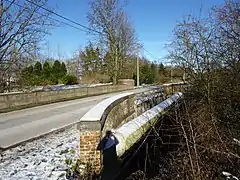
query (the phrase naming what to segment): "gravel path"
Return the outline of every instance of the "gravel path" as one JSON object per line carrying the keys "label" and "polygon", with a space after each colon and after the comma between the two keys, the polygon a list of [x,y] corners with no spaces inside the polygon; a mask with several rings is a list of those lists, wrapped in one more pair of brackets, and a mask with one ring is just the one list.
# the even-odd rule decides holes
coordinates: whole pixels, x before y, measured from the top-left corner
{"label": "gravel path", "polygon": [[0,162],[0,180],[40,180],[45,179],[49,180],[66,179],[66,171],[68,167],[66,162],[70,160],[76,160],[79,154],[79,134],[77,129],[75,125],[72,127],[64,130],[64,131],[48,135],[44,138],[38,139],[20,146],[5,151],[1,153]]}

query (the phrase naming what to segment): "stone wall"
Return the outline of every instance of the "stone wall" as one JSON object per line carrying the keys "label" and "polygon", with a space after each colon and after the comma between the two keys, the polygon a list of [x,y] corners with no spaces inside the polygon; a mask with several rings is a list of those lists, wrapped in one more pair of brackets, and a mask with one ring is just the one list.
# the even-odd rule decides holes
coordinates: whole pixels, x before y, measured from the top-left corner
{"label": "stone wall", "polygon": [[[106,106],[103,112],[96,112],[100,109],[97,104],[93,109],[94,115],[90,116],[87,115],[83,116],[78,124],[78,128],[80,133],[80,164],[86,166],[90,167],[94,172],[98,174],[101,169],[101,154],[97,147],[100,142],[101,138],[105,135],[105,131],[113,128],[117,128],[120,123],[125,120],[129,118],[129,116],[133,115],[135,111],[134,112],[134,107],[135,95],[132,93],[126,93],[123,97],[117,98],[113,101],[108,102],[101,104],[102,106]],[[130,119],[132,119],[136,116],[134,116]],[[100,116],[97,114],[100,113]],[[98,117],[98,119],[95,118]]]}
{"label": "stone wall", "polygon": [[35,92],[27,93],[12,93],[0,94],[0,112],[4,112],[29,107],[56,102],[60,102],[61,101],[74,99],[88,96],[97,95],[108,93],[133,89],[133,86],[123,85],[118,85],[114,86],[99,86],[95,87],[71,89],[56,91]]}
{"label": "stone wall", "polygon": [[115,130],[115,135],[119,142],[117,146],[117,155],[120,157],[136,143],[150,128],[154,127],[155,123],[158,121],[159,117],[173,105],[177,103],[183,96],[182,93],[178,92],[168,98],[152,108],[142,114],[136,118],[126,123]]}
{"label": "stone wall", "polygon": [[[163,91],[167,89],[167,85],[165,88],[160,87],[156,90],[146,92],[137,94],[129,93],[131,94],[126,93],[121,95],[117,95],[117,97],[112,97],[104,100],[90,110],[83,116],[78,124],[78,128],[80,132],[80,163],[87,165],[91,165],[93,170],[97,173],[101,168],[101,158],[100,151],[97,150],[97,146],[101,139],[105,134],[106,130],[118,129],[139,116],[142,116],[142,114],[154,107],[162,101],[165,97]],[[160,109],[167,103],[168,106],[168,101],[162,103],[160,107],[156,108],[156,115],[161,113],[157,111]],[[149,123],[148,126],[144,126],[145,130],[149,128]],[[145,118],[149,116],[147,115]]]}
{"label": "stone wall", "polygon": [[183,83],[184,82],[180,83],[175,83],[167,84],[163,85],[164,91],[165,94],[167,95],[174,94],[176,92],[184,92],[187,88],[188,87],[187,83]]}
{"label": "stone wall", "polygon": [[97,150],[97,147],[100,142],[100,141],[102,134],[101,129],[101,125],[100,121],[96,121],[88,122],[80,121],[78,124],[78,129],[80,133],[80,144],[79,165],[84,166],[85,169],[90,169],[97,174],[99,174],[101,170],[101,152]]}
{"label": "stone wall", "polygon": [[134,86],[135,82],[133,79],[119,79],[118,82],[118,84],[123,85]]}
{"label": "stone wall", "polygon": [[97,151],[97,147],[99,143],[99,140],[101,136],[101,132],[100,130],[98,131],[84,131],[80,132],[80,155],[80,162],[85,165],[92,169],[93,169],[93,167],[97,174],[98,172],[99,174],[101,167],[101,156],[100,151]]}
{"label": "stone wall", "polygon": [[159,90],[161,91],[154,91],[144,95],[143,96],[138,98],[135,104],[136,108],[136,112],[137,116],[141,115],[141,114],[150,109],[156,105],[158,104],[165,99],[166,99],[166,97],[163,92],[163,91]]}
{"label": "stone wall", "polygon": [[163,95],[161,91],[162,90],[152,92],[148,91],[146,94],[142,93],[129,95],[125,97],[119,99],[113,103],[106,109],[100,121],[101,121],[102,129],[102,135],[104,135],[107,130],[115,129],[140,115],[153,107],[163,101]]}
{"label": "stone wall", "polygon": [[122,98],[117,101],[110,107],[109,106],[109,110],[106,110],[105,113],[106,114],[101,120],[102,126],[102,130],[103,136],[107,130],[115,129],[116,128],[123,122],[125,122],[132,118],[136,116],[134,107],[135,97],[134,95],[130,95],[125,98]]}
{"label": "stone wall", "polygon": [[[161,94],[156,92],[151,92],[144,95],[145,99],[140,102],[136,103],[136,100],[143,96],[143,93],[136,94],[132,93],[127,93],[120,95],[106,99],[98,104],[89,111],[90,113],[84,115],[78,124],[78,128],[80,132],[80,163],[86,166],[91,166],[93,170],[97,173],[101,168],[101,158],[100,151],[97,150],[97,146],[101,139],[105,134],[106,130],[116,129],[122,125],[132,120],[138,116],[139,108],[141,108],[141,112],[145,109],[145,111],[153,107],[161,98]],[[154,97],[146,98],[147,97],[154,94],[159,96]],[[99,109],[101,108],[105,109],[102,111]],[[112,98],[114,100],[108,100]],[[142,110],[141,106],[144,107]]]}

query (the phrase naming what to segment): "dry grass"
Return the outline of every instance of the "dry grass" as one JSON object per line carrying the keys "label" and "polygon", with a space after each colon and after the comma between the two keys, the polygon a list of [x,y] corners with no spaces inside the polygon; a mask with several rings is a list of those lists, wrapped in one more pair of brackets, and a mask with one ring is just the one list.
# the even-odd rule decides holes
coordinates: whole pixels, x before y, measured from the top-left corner
{"label": "dry grass", "polygon": [[[136,172],[132,174],[128,177],[128,180],[137,179],[145,180],[152,178],[152,180],[162,179],[188,179],[192,180],[223,179],[226,178],[222,175],[223,171],[228,172],[238,177],[240,174],[240,146],[234,141],[229,129],[225,128],[222,128],[213,112],[213,109],[202,102],[196,103],[184,101],[180,105],[176,106],[173,112],[169,113],[163,123],[155,127],[154,133],[152,135],[154,139],[147,143],[152,145],[147,154],[149,155],[143,157],[145,162],[147,156],[147,169],[142,167]],[[153,172],[152,169],[156,169]]]}

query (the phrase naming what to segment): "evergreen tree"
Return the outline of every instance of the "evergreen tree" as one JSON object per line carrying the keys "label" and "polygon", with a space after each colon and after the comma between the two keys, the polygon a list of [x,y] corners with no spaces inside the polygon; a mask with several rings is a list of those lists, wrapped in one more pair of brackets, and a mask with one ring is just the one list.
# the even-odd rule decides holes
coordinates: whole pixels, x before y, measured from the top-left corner
{"label": "evergreen tree", "polygon": [[145,63],[144,64],[140,66],[140,84],[150,84],[150,78],[151,70],[148,63],[147,62]]}
{"label": "evergreen tree", "polygon": [[58,83],[58,81],[61,77],[62,69],[61,63],[57,60],[56,60],[53,65],[52,68],[52,74],[51,78],[54,83]]}
{"label": "evergreen tree", "polygon": [[31,81],[32,81],[34,75],[33,74],[33,66],[31,65],[27,67],[22,70],[21,75],[21,80],[23,85],[31,85]]}
{"label": "evergreen tree", "polygon": [[46,60],[43,65],[43,74],[44,78],[48,79],[50,77],[51,73],[51,68],[48,62]]}
{"label": "evergreen tree", "polygon": [[69,85],[77,84],[77,77],[73,75],[67,75],[62,79],[64,80],[64,84]]}
{"label": "evergreen tree", "polygon": [[66,66],[64,62],[62,62],[61,65],[61,75],[62,77],[66,76],[67,72],[67,70]]}
{"label": "evergreen tree", "polygon": [[23,70],[26,74],[31,75],[33,74],[33,66],[31,64],[30,66],[26,68]]}
{"label": "evergreen tree", "polygon": [[149,76],[150,74],[149,80],[149,84],[152,84],[156,82],[157,78],[157,70],[156,63],[155,65],[152,61],[150,69],[150,73]]}
{"label": "evergreen tree", "polygon": [[101,63],[100,51],[98,47],[95,48],[92,44],[93,43],[88,43],[90,44],[86,46],[84,51],[82,51],[80,55],[82,62],[82,64],[85,76],[86,75],[92,75],[97,72],[101,72],[102,62]]}
{"label": "evergreen tree", "polygon": [[163,63],[159,64],[159,73],[163,72],[165,69],[164,65],[162,64]]}
{"label": "evergreen tree", "polygon": [[39,76],[41,76],[42,72],[42,64],[38,61],[37,61],[34,66],[33,71],[34,75]]}

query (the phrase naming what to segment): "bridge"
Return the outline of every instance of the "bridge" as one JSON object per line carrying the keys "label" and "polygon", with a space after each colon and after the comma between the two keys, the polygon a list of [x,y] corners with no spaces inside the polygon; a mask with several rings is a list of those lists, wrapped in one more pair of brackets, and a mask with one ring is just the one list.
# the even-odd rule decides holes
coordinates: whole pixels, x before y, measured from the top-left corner
{"label": "bridge", "polygon": [[[38,138],[44,135],[73,124],[77,122],[75,121],[80,118],[90,109],[95,105],[105,99],[110,97],[122,93],[118,91],[126,90],[131,93],[132,92],[136,93],[146,91],[150,87],[135,89],[127,87],[119,87],[114,89],[107,86],[103,87],[83,88],[72,90],[65,90],[58,92],[42,92],[9,94],[5,95],[0,95],[0,111],[5,107],[13,108],[18,108],[23,105],[27,105],[38,97],[37,100],[42,102],[44,101],[51,100],[51,102],[55,99],[55,103],[18,110],[10,112],[2,113],[0,115],[0,148],[5,149],[16,146],[21,143],[27,141],[33,140],[34,138]],[[60,102],[56,102],[57,98],[65,97],[65,98],[70,96],[70,99],[73,97],[83,97],[80,99],[71,100]],[[92,97],[86,97],[87,93]]]}
{"label": "bridge", "polygon": [[[145,117],[156,117],[165,111],[167,107],[158,105],[169,98],[170,105],[174,103],[175,99],[166,95],[176,91],[181,91],[182,84],[167,84],[163,86],[154,86],[141,88],[121,87],[114,88],[110,87],[89,88],[88,91],[81,89],[59,92],[40,92],[29,94],[14,94],[2,95],[0,99],[7,99],[10,101],[0,101],[0,102],[12,107],[33,102],[32,97],[37,96],[36,101],[51,100],[61,98],[65,94],[69,93],[70,99],[75,95],[82,94],[83,90],[91,94],[98,93],[94,96],[44,105],[0,114],[0,143],[4,161],[0,165],[6,171],[1,171],[1,175],[6,179],[10,178],[20,179],[26,176],[31,172],[34,172],[32,176],[45,178],[49,176],[52,178],[62,175],[63,171],[57,167],[67,167],[68,165],[64,164],[64,160],[71,158],[74,162],[79,157],[78,151],[80,148],[80,158],[77,162],[83,163],[83,166],[78,166],[84,169],[89,162],[96,172],[101,169],[101,157],[100,152],[95,149],[104,134],[108,129],[115,129],[115,135],[119,141],[116,154],[120,157],[124,156],[129,149],[137,145],[140,136],[144,136],[146,130],[157,121]],[[80,131],[80,137],[75,127],[76,122]],[[51,168],[49,174],[45,172],[44,168]],[[125,90],[127,91],[116,92],[116,90]],[[17,166],[20,172],[15,172]],[[102,92],[108,92],[108,94],[102,94]],[[22,99],[24,102],[17,102]],[[157,112],[150,114],[147,112]],[[65,152],[67,148],[70,152]],[[31,164],[36,164],[36,166],[31,166]],[[72,154],[73,150],[77,153]],[[29,165],[26,169],[25,164]],[[44,163],[38,164],[39,161]],[[139,126],[135,126],[137,122]],[[16,160],[20,155],[20,159]],[[59,132],[59,129],[64,130]],[[27,143],[24,142],[31,141]]]}
{"label": "bridge", "polygon": [[178,102],[183,96],[181,92],[177,92],[183,90],[183,86],[182,82],[177,84],[169,84],[141,93],[122,93],[102,101],[93,107],[82,117],[78,123],[78,127],[80,135],[80,157],[79,162],[84,172],[84,168],[91,167],[98,174],[102,168],[102,161],[101,152],[97,148],[106,131],[110,130],[113,131],[115,136],[119,142],[116,147],[116,153],[118,157],[124,156],[127,151],[144,136],[147,131],[158,122],[159,117],[167,111],[172,106]]}

